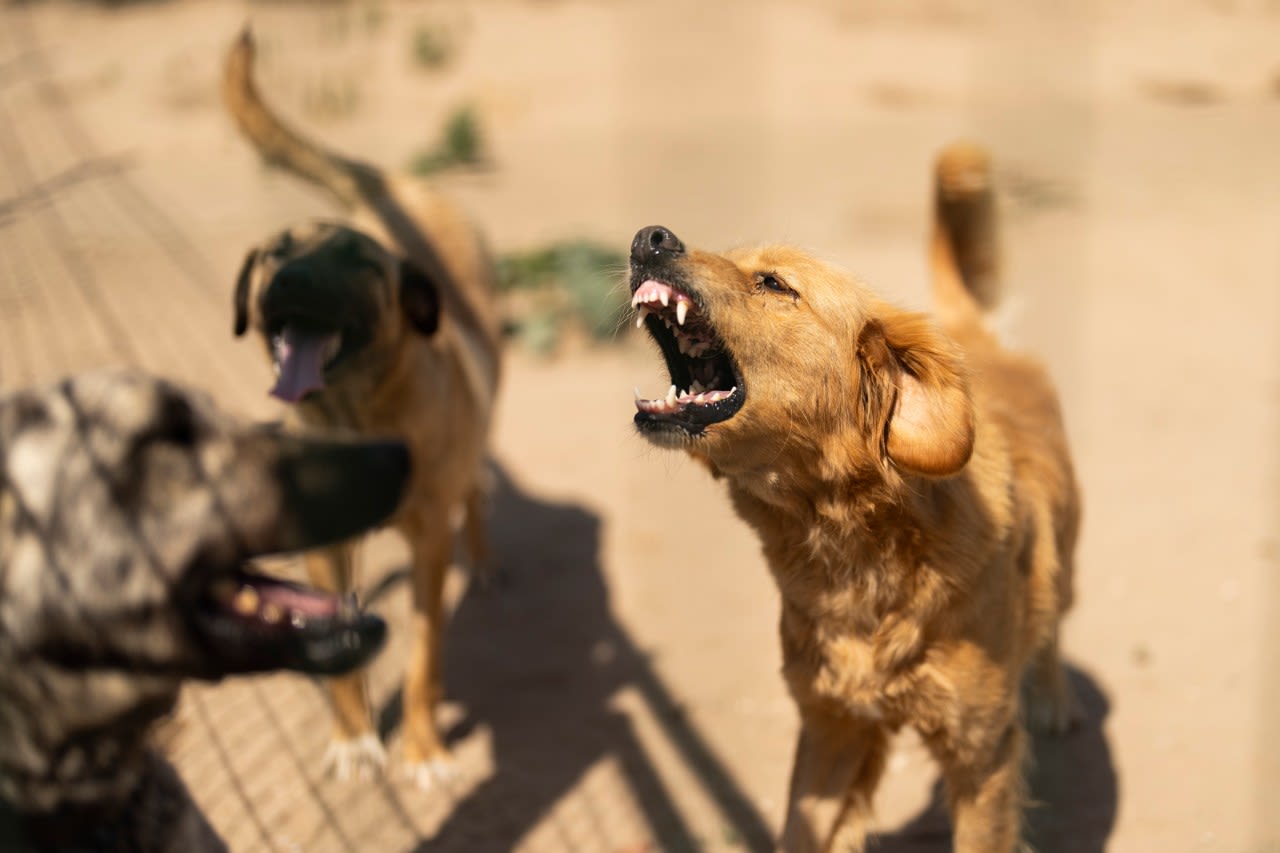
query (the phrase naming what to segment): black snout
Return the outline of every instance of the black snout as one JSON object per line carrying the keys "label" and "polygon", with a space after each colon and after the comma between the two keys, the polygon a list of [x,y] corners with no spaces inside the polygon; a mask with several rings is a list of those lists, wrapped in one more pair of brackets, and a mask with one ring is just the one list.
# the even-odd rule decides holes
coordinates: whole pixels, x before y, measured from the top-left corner
{"label": "black snout", "polygon": [[340,442],[297,439],[295,447],[281,455],[279,466],[283,513],[282,528],[292,528],[293,536],[282,533],[287,540],[286,550],[300,550],[339,542],[364,532],[387,520],[398,507],[411,471],[411,460],[407,448],[402,442],[393,440]]}
{"label": "black snout", "polygon": [[636,263],[641,263],[664,256],[668,257],[685,254],[685,246],[671,231],[661,226],[649,226],[638,231],[633,241],[631,249],[631,260]]}

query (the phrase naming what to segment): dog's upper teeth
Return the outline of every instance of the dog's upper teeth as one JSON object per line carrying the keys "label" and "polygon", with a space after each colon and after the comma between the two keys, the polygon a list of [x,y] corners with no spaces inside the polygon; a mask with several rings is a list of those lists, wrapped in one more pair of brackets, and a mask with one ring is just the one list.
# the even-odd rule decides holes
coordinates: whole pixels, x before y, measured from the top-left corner
{"label": "dog's upper teeth", "polygon": [[637,313],[635,324],[635,328],[639,329],[643,327],[646,314],[647,312],[642,307]]}
{"label": "dog's upper teeth", "polygon": [[231,603],[234,611],[242,615],[249,616],[256,614],[260,603],[260,596],[252,586],[242,586],[234,596]]}
{"label": "dog's upper teeth", "polygon": [[670,297],[670,293],[665,288],[659,292],[658,296],[661,303],[664,308],[669,306]]}
{"label": "dog's upper teeth", "polygon": [[688,310],[688,302],[679,299],[676,306],[676,316],[678,324],[684,325]]}

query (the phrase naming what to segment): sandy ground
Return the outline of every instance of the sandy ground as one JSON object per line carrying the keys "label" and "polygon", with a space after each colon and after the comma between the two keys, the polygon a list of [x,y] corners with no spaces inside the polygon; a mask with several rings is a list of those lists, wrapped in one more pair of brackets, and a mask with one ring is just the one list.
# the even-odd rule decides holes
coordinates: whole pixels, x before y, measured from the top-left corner
{"label": "sandy ground", "polygon": [[[262,37],[264,85],[287,115],[341,148],[396,167],[433,141],[442,120],[459,104],[474,104],[489,142],[490,169],[440,180],[479,218],[500,250],[585,235],[625,248],[636,228],[659,221],[702,247],[778,239],[806,244],[905,304],[923,305],[927,165],[938,146],[959,134],[985,139],[1000,161],[1012,338],[1046,359],[1061,385],[1087,505],[1076,608],[1065,641],[1090,722],[1068,740],[1036,743],[1031,834],[1043,851],[1280,851],[1280,527],[1277,523],[1280,422],[1280,5],[1270,0],[1118,0],[1108,3],[887,0],[804,2],[517,0],[467,3],[142,3],[109,12],[87,3],[0,6],[0,383],[8,388],[105,363],[131,362],[209,388],[230,407],[257,416],[274,415],[257,349],[230,337],[230,283],[245,248],[272,227],[332,210],[314,193],[262,168],[222,115],[214,84],[220,53],[247,18]],[[630,433],[631,389],[664,385],[656,356],[627,330],[618,346],[542,360],[512,352],[495,445],[501,473],[494,536],[505,581],[485,592],[456,579],[445,721],[465,775],[452,790],[412,791],[395,779],[347,786],[318,777],[326,721],[321,695],[309,681],[279,676],[188,690],[171,749],[197,796],[236,849],[655,850],[763,848],[778,825],[796,720],[777,675],[776,598],[754,541],[713,482],[682,460],[648,448]],[[903,738],[877,802],[885,851],[947,850],[933,768],[911,738]],[[363,581],[394,625],[404,619],[403,550],[384,536],[369,550]],[[383,729],[394,751],[402,644],[394,640],[373,670]],[[422,30],[451,33],[455,54],[441,71],[414,62],[411,41]]]}

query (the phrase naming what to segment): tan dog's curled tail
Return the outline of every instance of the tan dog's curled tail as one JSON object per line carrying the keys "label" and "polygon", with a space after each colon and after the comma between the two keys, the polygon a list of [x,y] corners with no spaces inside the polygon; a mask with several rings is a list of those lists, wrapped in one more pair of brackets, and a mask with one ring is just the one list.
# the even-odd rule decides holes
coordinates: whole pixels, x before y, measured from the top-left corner
{"label": "tan dog's curled tail", "polygon": [[377,169],[343,157],[300,134],[277,117],[263,100],[254,82],[253,67],[256,50],[250,28],[246,26],[230,50],[224,67],[222,91],[225,105],[241,131],[256,148],[267,162],[285,169],[327,190],[348,208],[353,207],[369,194],[372,184],[381,184],[382,179]]}
{"label": "tan dog's curled tail", "polygon": [[998,301],[1000,288],[996,214],[989,155],[985,148],[970,142],[956,142],[943,149],[936,161],[934,179],[934,219],[930,258],[936,312],[944,325],[953,329],[971,328],[981,323],[983,313],[992,310]]}

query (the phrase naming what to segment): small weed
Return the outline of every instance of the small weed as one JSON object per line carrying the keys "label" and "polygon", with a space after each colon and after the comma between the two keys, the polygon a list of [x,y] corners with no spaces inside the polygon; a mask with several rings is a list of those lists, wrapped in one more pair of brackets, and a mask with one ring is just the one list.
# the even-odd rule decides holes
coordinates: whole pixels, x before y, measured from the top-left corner
{"label": "small weed", "polygon": [[456,41],[450,29],[442,25],[423,23],[415,28],[412,39],[412,59],[417,66],[430,70],[437,70],[448,64],[456,53]]}
{"label": "small weed", "polygon": [[537,353],[551,353],[569,329],[576,328],[595,341],[609,341],[614,339],[628,303],[620,281],[626,260],[620,252],[587,240],[579,239],[560,242],[529,251],[507,254],[498,261],[498,287],[506,297],[511,331],[521,343]]}
{"label": "small weed", "polygon": [[419,175],[428,175],[447,169],[462,166],[480,166],[485,160],[482,135],[474,109],[468,105],[457,109],[446,123],[441,141],[436,146],[417,155],[410,164],[410,172]]}

